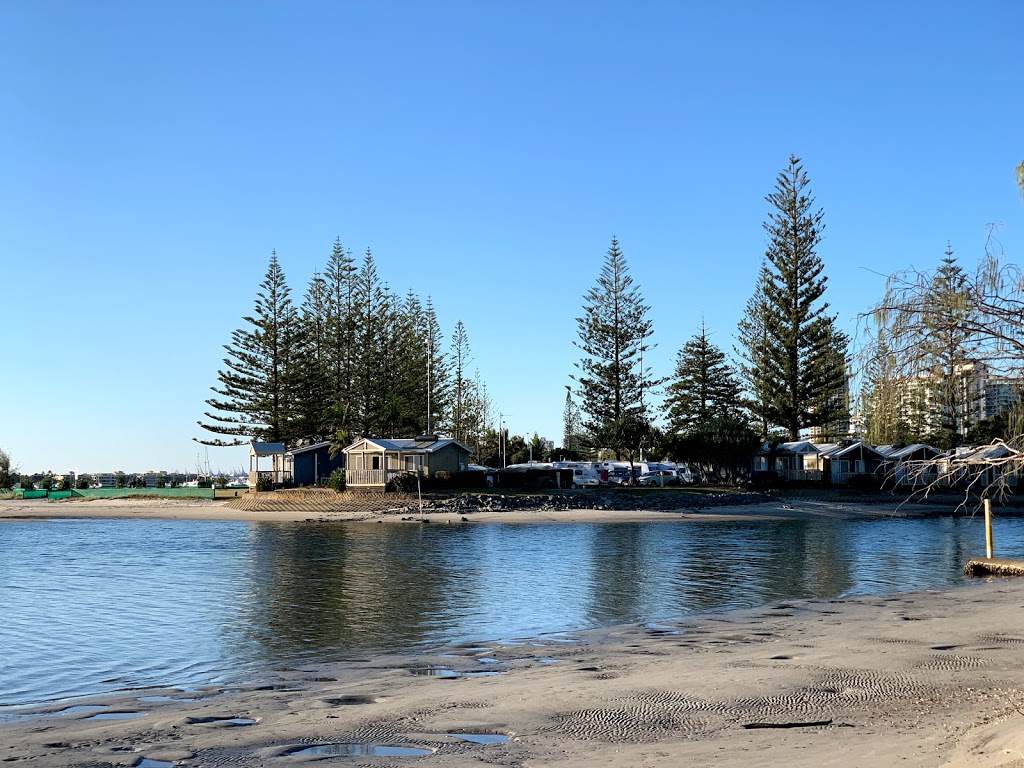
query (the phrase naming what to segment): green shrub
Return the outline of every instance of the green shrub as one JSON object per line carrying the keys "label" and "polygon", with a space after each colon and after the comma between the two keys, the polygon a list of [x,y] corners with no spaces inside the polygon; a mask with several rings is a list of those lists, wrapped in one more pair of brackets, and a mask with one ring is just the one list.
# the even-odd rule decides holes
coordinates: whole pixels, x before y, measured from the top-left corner
{"label": "green shrub", "polygon": [[274,490],[274,484],[270,475],[259,475],[256,482],[256,492],[266,492]]}
{"label": "green shrub", "polygon": [[412,473],[402,473],[394,476],[387,484],[386,488],[393,491],[405,493],[412,493],[417,491],[418,486],[417,479],[417,475]]}
{"label": "green shrub", "polygon": [[773,471],[767,471],[755,474],[751,479],[749,485],[752,490],[759,491],[763,491],[782,488],[784,484],[784,480],[779,475]]}
{"label": "green shrub", "polygon": [[80,476],[76,479],[75,488],[79,490],[84,490],[89,488],[90,486],[89,480],[84,477]]}
{"label": "green shrub", "polygon": [[154,483],[154,487],[158,489],[162,489],[166,487],[166,477],[162,474],[158,474],[155,478]]}
{"label": "green shrub", "polygon": [[23,490],[35,490],[35,484],[29,476],[21,475],[19,482],[19,487]]}
{"label": "green shrub", "polygon": [[344,491],[346,487],[346,478],[345,469],[341,468],[336,468],[331,474],[327,482],[328,487],[332,488],[334,491],[339,492]]}
{"label": "green shrub", "polygon": [[70,477],[64,475],[59,482],[57,490],[60,491],[70,491],[72,488],[72,483]]}

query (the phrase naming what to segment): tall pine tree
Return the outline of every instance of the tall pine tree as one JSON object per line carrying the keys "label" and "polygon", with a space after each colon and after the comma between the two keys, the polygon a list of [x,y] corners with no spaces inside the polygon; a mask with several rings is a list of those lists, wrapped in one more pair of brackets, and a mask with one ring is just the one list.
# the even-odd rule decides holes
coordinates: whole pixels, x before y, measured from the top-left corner
{"label": "tall pine tree", "polygon": [[296,337],[294,408],[294,431],[299,436],[317,443],[330,437],[334,431],[331,424],[333,392],[329,366],[330,360],[330,340],[328,332],[329,308],[326,282],[318,272],[311,279],[299,313],[299,332]]}
{"label": "tall pine tree", "polygon": [[450,347],[452,378],[452,412],[451,417],[452,435],[456,440],[466,441],[468,405],[472,382],[469,378],[467,368],[470,361],[470,350],[467,331],[463,323],[460,319],[456,324],[452,337]]}
{"label": "tall pine tree", "polygon": [[451,372],[450,361],[444,350],[442,331],[431,299],[428,295],[419,331],[426,345],[427,395],[425,406],[429,403],[423,412],[428,414],[427,431],[436,434],[448,430],[451,426],[447,418],[451,393]]}
{"label": "tall pine tree", "polygon": [[377,433],[385,401],[385,393],[380,386],[384,375],[387,322],[390,305],[387,292],[378,275],[372,252],[367,247],[362,264],[354,279],[353,288],[354,361],[353,382],[353,422],[356,432],[362,435],[373,435]]}
{"label": "tall pine tree", "polygon": [[846,357],[849,339],[835,327],[835,317],[827,314],[828,304],[823,300],[827,279],[816,251],[823,233],[823,211],[816,209],[800,159],[791,155],[787,166],[777,177],[775,190],[765,198],[773,207],[763,225],[769,237],[762,272],[739,333],[745,352],[753,413],[763,424],[782,427],[793,441],[799,439],[802,429],[829,426],[848,419]]}
{"label": "tall pine tree", "polygon": [[613,424],[625,424],[627,415],[632,420],[648,421],[643,397],[662,382],[650,377],[649,370],[643,368],[642,355],[652,347],[648,344],[654,325],[648,316],[649,310],[631,276],[617,239],[613,237],[596,283],[585,295],[582,316],[577,319],[579,339],[573,343],[584,355],[576,365],[579,373],[572,377],[577,383],[582,410],[586,417],[585,429],[592,434],[607,433]]}
{"label": "tall pine tree", "polygon": [[674,378],[667,387],[666,405],[670,431],[674,433],[685,433],[713,418],[735,416],[739,413],[740,387],[735,374],[722,351],[708,339],[706,328],[702,323],[700,332],[687,342],[678,353]]}
{"label": "tall pine tree", "polygon": [[333,434],[341,434],[342,442],[347,443],[350,433],[356,429],[357,423],[358,405],[355,398],[355,387],[357,367],[355,292],[355,278],[358,271],[350,252],[343,247],[340,238],[336,238],[324,275],[326,299],[326,332],[327,339],[326,360],[331,386],[329,427]]}
{"label": "tall pine tree", "polygon": [[230,344],[224,345],[227,355],[223,360],[224,368],[217,373],[219,385],[211,388],[216,395],[205,402],[213,410],[205,412],[206,422],[196,422],[204,429],[215,434],[232,437],[230,441],[220,437],[197,441],[206,445],[220,446],[241,445],[250,439],[285,443],[295,438],[293,396],[296,384],[297,367],[294,355],[298,330],[298,319],[283,272],[278,262],[276,251],[272,251],[268,268],[256,298],[253,316],[243,317],[248,326],[233,331]]}

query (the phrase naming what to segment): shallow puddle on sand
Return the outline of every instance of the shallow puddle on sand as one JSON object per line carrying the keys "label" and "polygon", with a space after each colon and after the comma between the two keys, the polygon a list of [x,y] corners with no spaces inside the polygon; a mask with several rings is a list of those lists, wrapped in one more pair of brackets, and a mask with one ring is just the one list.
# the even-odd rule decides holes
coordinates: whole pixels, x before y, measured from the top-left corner
{"label": "shallow puddle on sand", "polygon": [[408,671],[415,676],[431,676],[448,679],[467,677],[495,676],[503,673],[499,670],[464,671],[438,667],[425,667],[423,668],[408,668]]}
{"label": "shallow puddle on sand", "polygon": [[168,695],[154,695],[152,696],[145,696],[137,697],[137,701],[144,703],[175,702],[181,702],[185,703],[194,702],[198,700],[194,698],[180,698]]}
{"label": "shallow puddle on sand", "polygon": [[501,734],[467,733],[448,733],[447,736],[477,744],[486,745],[501,744],[506,743],[510,740],[509,736]]}
{"label": "shallow puddle on sand", "polygon": [[433,754],[433,749],[361,743],[348,743],[346,744],[327,744],[301,748],[296,749],[287,753],[288,755],[303,756],[323,756],[327,755],[340,756],[375,756],[406,757],[427,756]]}
{"label": "shallow puddle on sand", "polygon": [[74,705],[48,714],[59,715],[61,716],[99,710],[106,709],[108,705]]}
{"label": "shallow puddle on sand", "polygon": [[227,717],[192,717],[187,719],[189,724],[205,724],[222,723],[231,726],[249,726],[259,722],[255,719],[251,718],[235,717],[231,718]]}
{"label": "shallow puddle on sand", "polygon": [[141,758],[138,762],[134,763],[133,768],[173,768],[178,764],[171,761],[163,761],[146,758]]}
{"label": "shallow puddle on sand", "polygon": [[97,720],[133,719],[146,716],[148,713],[144,711],[122,711],[120,712],[102,712],[93,715],[86,719]]}

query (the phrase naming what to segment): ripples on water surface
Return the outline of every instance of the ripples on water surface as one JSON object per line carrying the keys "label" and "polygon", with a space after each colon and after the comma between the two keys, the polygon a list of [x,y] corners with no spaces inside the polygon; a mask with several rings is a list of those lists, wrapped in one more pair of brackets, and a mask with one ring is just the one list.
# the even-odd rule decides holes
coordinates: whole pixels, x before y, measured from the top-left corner
{"label": "ripples on water surface", "polygon": [[[688,613],[753,606],[786,599],[872,594],[959,584],[962,562],[984,549],[980,520],[900,520],[826,521],[437,526],[268,524],[205,521],[81,520],[0,524],[0,707],[132,687],[220,683],[274,665],[355,657],[369,652],[432,647],[455,641],[502,639],[623,622],[669,620]],[[997,544],[1001,551],[1021,551],[1024,521],[1013,519],[998,521]]]}

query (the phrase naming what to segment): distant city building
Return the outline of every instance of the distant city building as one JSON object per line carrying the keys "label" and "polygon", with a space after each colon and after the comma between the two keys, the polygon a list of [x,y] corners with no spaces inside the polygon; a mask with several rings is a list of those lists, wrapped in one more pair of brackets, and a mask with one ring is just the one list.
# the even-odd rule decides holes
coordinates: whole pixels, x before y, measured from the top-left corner
{"label": "distant city building", "polygon": [[927,372],[908,380],[900,395],[901,417],[908,423],[920,428],[921,433],[935,433],[947,428],[950,423],[956,423],[961,436],[966,436],[969,430],[985,418],[990,418],[1005,412],[1019,401],[1022,389],[1021,378],[994,375],[984,362],[971,361],[955,366],[953,378]]}

